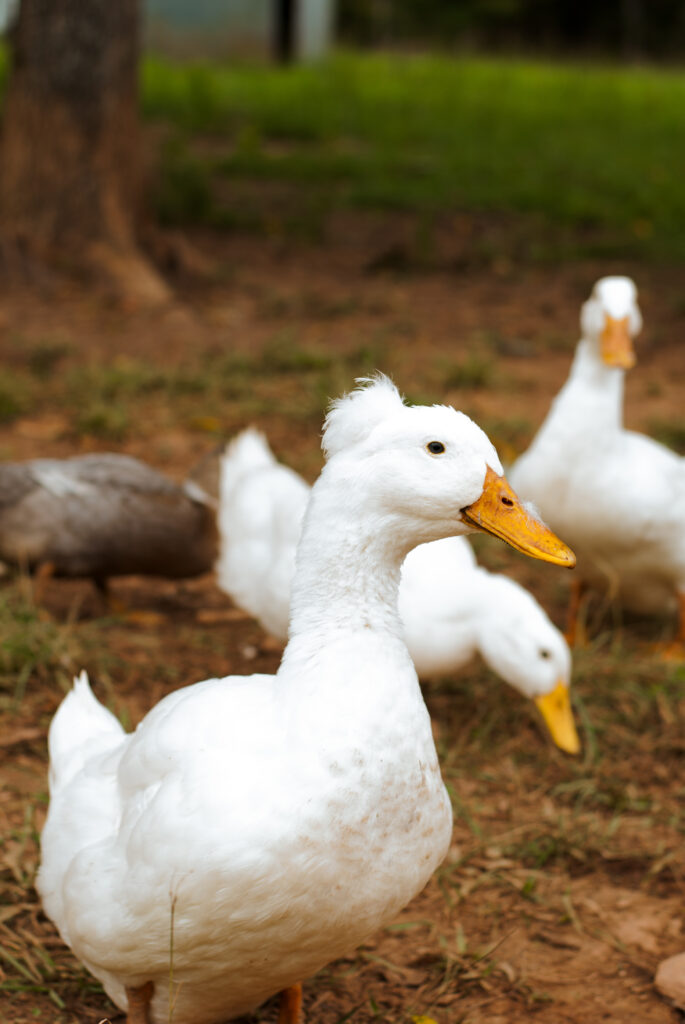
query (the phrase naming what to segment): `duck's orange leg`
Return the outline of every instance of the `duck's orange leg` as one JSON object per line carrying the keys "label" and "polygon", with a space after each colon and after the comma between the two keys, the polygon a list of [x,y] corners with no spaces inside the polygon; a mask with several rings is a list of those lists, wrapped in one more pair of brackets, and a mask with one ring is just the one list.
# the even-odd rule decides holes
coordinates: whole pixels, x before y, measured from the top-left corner
{"label": "duck's orange leg", "polygon": [[676,634],[672,642],[668,644],[664,647],[660,645],[656,647],[656,651],[662,660],[671,663],[682,663],[685,659],[685,592],[680,592],[677,594],[678,606],[678,624]]}
{"label": "duck's orange leg", "polygon": [[677,596],[678,600],[678,629],[676,637],[676,641],[685,646],[685,592],[679,592]]}
{"label": "duck's orange leg", "polygon": [[110,589],[107,579],[102,577],[92,577],[93,582],[104,601],[109,614],[118,617],[131,624],[145,628],[155,628],[165,623],[165,616],[161,613],[149,610],[139,609],[131,610],[127,604]]}
{"label": "duck's orange leg", "polygon": [[302,999],[302,985],[298,983],[281,991],[278,1024],[299,1024],[301,1019]]}
{"label": "duck's orange leg", "polygon": [[571,589],[567,614],[567,623],[565,633],[565,637],[570,647],[575,646],[578,640],[578,617],[583,597],[586,591],[586,587],[582,579],[576,579],[571,582]]}
{"label": "duck's orange leg", "polygon": [[148,982],[138,988],[126,987],[126,993],[128,1005],[127,1024],[150,1024],[150,1017],[149,1013],[150,1005],[154,990],[154,982]]}
{"label": "duck's orange leg", "polygon": [[33,602],[37,605],[41,603],[44,595],[45,585],[55,575],[56,567],[52,561],[46,561],[39,564],[34,573],[32,590]]}

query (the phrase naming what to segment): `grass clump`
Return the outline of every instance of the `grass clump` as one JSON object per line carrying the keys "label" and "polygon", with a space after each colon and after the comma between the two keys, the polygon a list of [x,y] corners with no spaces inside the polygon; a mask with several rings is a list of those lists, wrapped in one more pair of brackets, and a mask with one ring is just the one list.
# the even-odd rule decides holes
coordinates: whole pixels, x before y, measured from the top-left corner
{"label": "grass clump", "polygon": [[26,357],[27,368],[32,375],[40,380],[47,380],[57,368],[60,363],[70,352],[70,347],[65,343],[49,341],[34,344],[29,350]]}
{"label": "grass clump", "polygon": [[460,362],[446,370],[443,380],[446,387],[450,388],[483,389],[491,387],[495,379],[495,366],[491,357],[485,353],[472,351]]}
{"label": "grass clump", "polygon": [[329,369],[333,361],[331,354],[322,348],[307,347],[297,344],[290,334],[285,333],[276,335],[265,344],[259,363],[262,371],[267,374],[295,373],[311,371],[321,371]]}
{"label": "grass clump", "polygon": [[151,364],[128,358],[120,358],[111,363],[74,368],[67,377],[66,390],[72,402],[77,403],[84,400],[103,402],[114,401],[125,398],[133,398],[165,389],[168,382],[166,372]]}
{"label": "grass clump", "polygon": [[210,220],[213,206],[208,167],[203,161],[193,156],[184,142],[177,139],[164,145],[159,164],[160,171],[152,198],[158,220],[163,224],[171,226],[187,223],[200,223]]}
{"label": "grass clump", "polygon": [[27,581],[21,580],[17,584],[0,590],[0,691],[9,697],[13,704],[20,703],[31,680],[54,683],[55,678],[66,686],[80,666],[83,650],[71,624],[59,625],[46,616],[33,602],[27,590]]}
{"label": "grass clump", "polygon": [[130,425],[129,415],[126,407],[120,404],[114,404],[95,401],[79,411],[74,424],[77,435],[88,435],[108,441],[121,442],[126,438]]}
{"label": "grass clump", "polygon": [[650,434],[654,439],[671,448],[681,455],[685,454],[685,424],[679,421],[659,420],[653,420],[650,425]]}
{"label": "grass clump", "polygon": [[0,424],[9,423],[21,416],[31,411],[33,404],[33,391],[28,380],[24,374],[12,372],[5,368],[0,381]]}

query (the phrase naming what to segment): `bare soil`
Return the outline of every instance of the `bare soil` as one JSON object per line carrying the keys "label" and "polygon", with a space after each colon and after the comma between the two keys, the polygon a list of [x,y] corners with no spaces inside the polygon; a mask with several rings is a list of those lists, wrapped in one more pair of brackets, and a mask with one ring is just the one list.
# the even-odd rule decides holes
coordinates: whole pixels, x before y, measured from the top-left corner
{"label": "bare soil", "polygon": [[[313,1024],[404,1022],[426,1016],[442,1024],[613,1024],[674,1024],[680,1017],[655,991],[652,980],[658,961],[683,949],[685,690],[682,668],[665,669],[648,645],[669,636],[673,623],[593,623],[591,646],[576,653],[576,693],[585,753],[576,762],[550,747],[531,708],[478,664],[465,677],[425,687],[444,771],[454,796],[455,826],[451,854],[428,886],[391,927],[305,983],[305,1018]],[[129,451],[180,479],[223,437],[256,419],[281,458],[313,480],[320,464],[319,433],[325,395],[302,393],[303,371],[264,364],[253,386],[262,398],[257,414],[244,396],[218,406],[201,390],[184,404],[159,393],[135,395],[125,434],[117,441],[77,428],[78,410],[56,397],[55,384],[76,367],[122,365],[135,360],[162,367],[213,366],[218,353],[269,353],[275,336],[283,347],[335,356],[326,382],[340,391],[352,385],[354,354],[364,348],[412,399],[454,403],[481,421],[508,458],[525,446],[566,376],[577,335],[578,310],[596,278],[609,272],[629,272],[638,283],[646,327],[627,387],[626,422],[646,432],[683,427],[685,305],[682,268],[577,264],[561,266],[470,265],[452,259],[420,270],[388,257],[402,248],[405,223],[367,219],[334,223],[325,243],[292,245],[281,239],[201,236],[192,240],[216,268],[210,281],[179,286],[176,306],[156,315],[105,306],[84,288],[51,283],[49,291],[5,295],[0,310],[0,354],[3,366],[21,370],[32,352],[63,345],[45,400],[0,426],[0,458],[17,459],[108,449]],[[116,581],[112,588],[133,614],[112,616],[88,581],[50,581],[38,617],[68,632],[102,696],[132,725],[167,692],[208,676],[276,670],[279,648],[205,578],[179,583],[138,578]],[[11,1024],[115,1021],[119,1014],[63,945],[40,909],[32,884],[38,860],[37,838],[47,805],[45,732],[72,667],[66,654],[59,672],[36,667],[20,700],[4,699],[0,743],[0,1017]],[[529,585],[561,626],[567,580],[501,548],[485,545],[483,558]],[[31,588],[8,575],[2,587],[10,599]],[[253,1014],[252,1021],[276,1020],[273,1002]]]}

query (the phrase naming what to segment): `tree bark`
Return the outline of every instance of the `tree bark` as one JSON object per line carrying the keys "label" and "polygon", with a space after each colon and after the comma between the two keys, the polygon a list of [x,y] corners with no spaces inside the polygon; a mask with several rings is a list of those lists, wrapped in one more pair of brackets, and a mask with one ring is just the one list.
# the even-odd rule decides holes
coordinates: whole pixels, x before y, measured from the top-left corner
{"label": "tree bark", "polygon": [[169,289],[138,249],[137,234],[141,194],[141,168],[138,103],[139,0],[21,0],[18,19],[11,34],[11,68],[4,115],[0,177],[0,230],[6,251],[17,253],[26,261],[36,260],[72,272],[84,272],[103,279],[124,297],[154,305],[169,299]]}

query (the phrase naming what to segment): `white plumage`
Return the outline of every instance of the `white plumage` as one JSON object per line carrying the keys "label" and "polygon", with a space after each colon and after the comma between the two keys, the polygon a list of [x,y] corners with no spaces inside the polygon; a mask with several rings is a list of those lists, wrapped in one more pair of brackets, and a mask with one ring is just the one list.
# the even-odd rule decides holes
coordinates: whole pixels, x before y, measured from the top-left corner
{"label": "white plumage", "polygon": [[[451,537],[419,546],[409,553],[402,567],[399,602],[405,641],[420,677],[434,678],[460,671],[478,654],[498,674],[526,697],[535,698],[551,693],[559,683],[568,688],[571,671],[571,658],[567,643],[531,594],[514,581],[479,567],[466,537]],[[277,638],[286,640],[296,550],[310,489],[298,475],[275,459],[263,434],[249,427],[228,445],[221,464],[221,498],[218,515],[221,544],[216,577],[221,588]]]}
{"label": "white plumage", "polygon": [[[625,369],[634,363],[630,341],[640,330],[641,320],[634,283],[627,277],[599,279],[581,314],[582,334],[568,378],[528,450],[511,469],[511,481],[522,497],[532,499],[548,523],[571,541],[578,558],[578,575],[592,585],[603,588],[630,608],[640,611],[655,611],[674,606],[677,595],[685,596],[685,461],[657,441],[623,428],[623,393]],[[624,356],[616,357],[617,346],[606,342],[621,335]]]}
{"label": "white plumage", "polygon": [[216,567],[217,582],[233,601],[260,621],[266,630],[279,639],[287,639],[290,604],[289,597],[295,563],[295,554],[311,489],[298,474],[277,462],[262,434],[249,427],[231,442],[222,456],[219,477],[219,507],[217,517],[221,539]]}
{"label": "white plumage", "polygon": [[[497,455],[484,434],[465,416],[445,407],[407,409],[389,380],[381,378],[337,404],[328,419],[325,436],[331,455],[311,497],[298,551],[290,640],[277,674],[208,680],[170,694],[127,736],[94,700],[83,677],[62,704],[50,728],[51,800],[44,832],[38,885],[46,910],[68,943],[121,1008],[127,1005],[127,990],[153,982],[152,1024],[168,1021],[170,987],[174,1024],[213,1024],[244,1012],[357,945],[419,892],[447,851],[452,818],[417,677],[401,636],[396,599],[401,562],[412,545],[471,529],[463,517],[480,511],[489,471],[502,472]],[[446,451],[437,459],[425,447],[436,436]]]}

